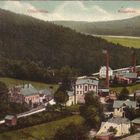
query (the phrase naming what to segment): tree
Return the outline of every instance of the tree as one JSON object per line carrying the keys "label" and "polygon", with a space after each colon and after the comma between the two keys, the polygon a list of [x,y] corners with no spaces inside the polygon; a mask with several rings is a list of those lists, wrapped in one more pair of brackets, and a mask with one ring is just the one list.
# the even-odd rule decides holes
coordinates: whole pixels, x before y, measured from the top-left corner
{"label": "tree", "polygon": [[59,105],[62,111],[62,105],[66,103],[68,101],[69,97],[67,93],[67,92],[62,91],[58,90],[54,95],[54,99],[57,105]]}
{"label": "tree", "polygon": [[128,99],[129,95],[129,91],[125,86],[121,91],[119,95],[118,96],[119,101],[120,100],[124,100]]}
{"label": "tree", "polygon": [[85,140],[86,138],[87,133],[87,129],[84,127],[83,126],[72,123],[70,124],[64,128],[62,129],[63,128],[58,129],[58,130],[55,135],[54,138],[54,140]]}
{"label": "tree", "polygon": [[7,102],[8,100],[8,89],[5,83],[4,83],[0,81],[0,103]]}
{"label": "tree", "polygon": [[102,115],[102,107],[98,97],[96,96],[94,92],[88,92],[90,93],[86,93],[85,98],[85,104],[80,107],[80,114],[85,118],[87,123],[92,127],[98,128],[100,124]]}

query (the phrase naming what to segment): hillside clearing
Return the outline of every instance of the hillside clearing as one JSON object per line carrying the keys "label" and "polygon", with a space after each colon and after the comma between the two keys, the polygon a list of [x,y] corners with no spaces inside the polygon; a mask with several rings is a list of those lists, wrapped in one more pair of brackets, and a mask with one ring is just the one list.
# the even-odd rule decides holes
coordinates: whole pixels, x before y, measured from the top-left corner
{"label": "hillside clearing", "polygon": [[29,83],[31,84],[38,89],[43,89],[47,88],[51,86],[53,86],[54,90],[56,91],[58,87],[58,85],[56,84],[50,84],[38,82],[28,81],[24,80],[20,80],[12,78],[4,77],[0,77],[0,81],[4,82],[8,87],[11,87],[17,85]]}

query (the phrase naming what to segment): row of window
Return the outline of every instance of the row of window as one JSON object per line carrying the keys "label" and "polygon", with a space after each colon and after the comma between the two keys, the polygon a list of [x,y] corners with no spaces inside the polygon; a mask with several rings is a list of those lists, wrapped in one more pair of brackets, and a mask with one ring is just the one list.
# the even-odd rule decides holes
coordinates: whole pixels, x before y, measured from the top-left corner
{"label": "row of window", "polygon": [[[75,87],[82,89],[84,87],[82,85],[78,85]],[[95,85],[89,85],[89,87],[90,89],[95,87]],[[86,89],[88,86],[85,86]]]}

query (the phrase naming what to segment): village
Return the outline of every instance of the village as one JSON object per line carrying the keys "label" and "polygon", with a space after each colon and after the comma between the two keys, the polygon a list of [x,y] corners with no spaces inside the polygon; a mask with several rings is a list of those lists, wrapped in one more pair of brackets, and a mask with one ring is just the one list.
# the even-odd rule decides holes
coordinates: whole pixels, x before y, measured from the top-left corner
{"label": "village", "polygon": [[[75,81],[71,85],[71,89],[67,91],[68,99],[65,104],[67,106],[73,106],[77,104],[85,104],[85,97],[86,93],[93,92],[99,99],[103,107],[104,121],[103,119],[99,130],[97,131],[93,129],[89,132],[90,139],[95,138],[99,140],[112,140],[115,136],[117,138],[130,135],[130,131],[133,127],[138,133],[140,130],[140,117],[135,116],[130,120],[128,117],[128,109],[139,112],[140,108],[140,101],[139,103],[140,95],[140,88],[132,93],[130,93],[125,98],[125,93],[123,93],[122,98],[117,95],[122,94],[112,90],[109,87],[113,85],[121,84],[125,86],[133,84],[136,84],[140,82],[140,76],[138,70],[140,66],[136,66],[134,62],[134,66],[126,68],[116,70],[112,70],[109,66],[108,57],[106,62],[107,62],[106,66],[101,66],[99,72],[89,76],[85,76],[77,77]],[[40,112],[45,111],[47,106],[54,106],[56,103],[54,97],[55,92],[52,86],[48,88],[39,90],[30,83],[24,83],[21,85],[17,85],[13,87],[9,88],[8,97],[11,102],[15,102],[21,104],[25,103],[31,109],[27,112],[24,112],[20,114],[8,114],[3,121],[0,121],[1,124],[5,123],[5,125],[9,127],[13,126],[18,125],[17,119],[35,114]],[[125,89],[124,92],[128,92]],[[129,117],[131,118],[132,113]],[[60,84],[61,87],[61,83]]]}

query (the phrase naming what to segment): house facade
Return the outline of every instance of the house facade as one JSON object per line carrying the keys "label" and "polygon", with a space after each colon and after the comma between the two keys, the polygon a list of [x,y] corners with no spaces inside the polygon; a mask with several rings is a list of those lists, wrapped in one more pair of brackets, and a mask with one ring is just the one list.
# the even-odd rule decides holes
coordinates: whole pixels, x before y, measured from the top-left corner
{"label": "house facade", "polygon": [[84,78],[79,78],[76,80],[75,87],[76,101],[76,103],[84,103],[84,98],[86,93],[92,91],[96,93],[97,95],[98,91],[98,79],[93,77],[82,77]]}
{"label": "house facade", "polygon": [[[99,71],[99,74],[100,78],[106,78],[106,66],[102,66]],[[113,71],[109,66],[109,70],[108,73],[109,77],[112,77],[113,75]]]}

